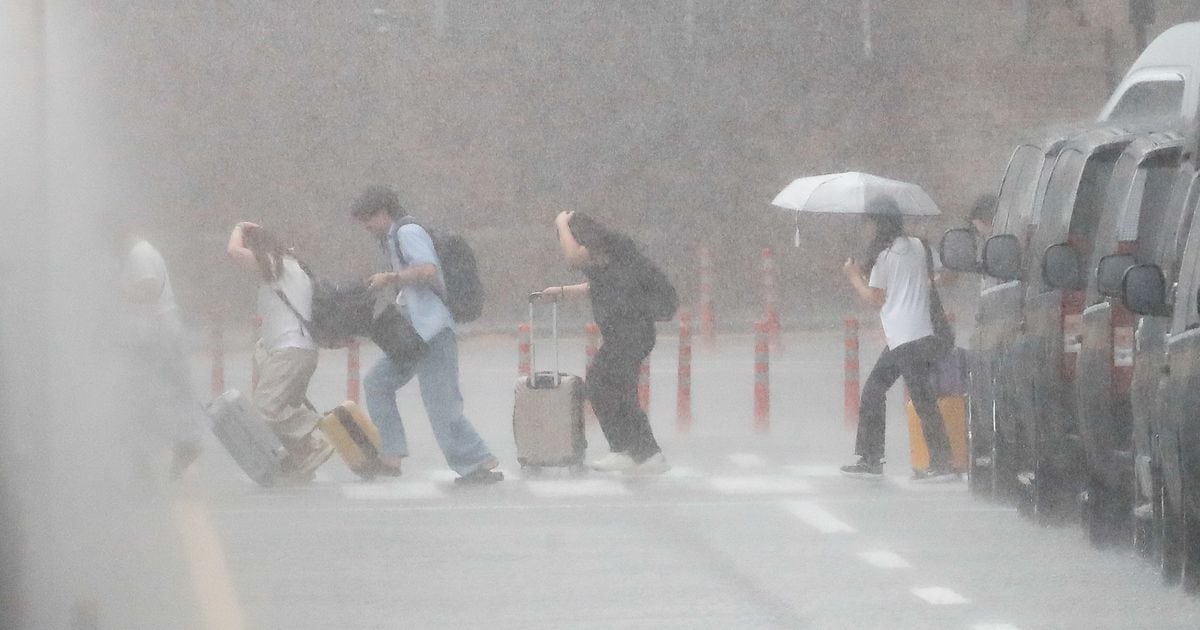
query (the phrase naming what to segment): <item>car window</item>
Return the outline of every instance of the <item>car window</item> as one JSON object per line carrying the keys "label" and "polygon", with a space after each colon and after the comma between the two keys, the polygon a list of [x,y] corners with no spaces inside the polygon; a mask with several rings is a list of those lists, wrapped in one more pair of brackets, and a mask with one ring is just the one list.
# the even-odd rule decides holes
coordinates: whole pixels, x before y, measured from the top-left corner
{"label": "car window", "polygon": [[[1022,145],[1015,150],[1009,162],[997,200],[997,209],[993,221],[993,234],[1015,234],[1025,242],[1043,171],[1047,164],[1045,152],[1040,146]],[[983,287],[990,287],[1002,284],[1002,280],[985,276]]]}
{"label": "car window", "polygon": [[[1200,322],[1200,316],[1197,312],[1197,290],[1200,286],[1200,224],[1193,220],[1190,229],[1181,262],[1179,275],[1175,290],[1174,316],[1172,323],[1172,333],[1179,333]],[[1193,216],[1197,209],[1197,196],[1193,194],[1190,205],[1184,212]]]}
{"label": "car window", "polygon": [[1037,225],[1024,256],[1024,276],[1031,285],[1040,287],[1040,274],[1036,273],[1042,252],[1059,238],[1053,235],[1058,232],[1056,227],[1063,223],[1058,217],[1072,202],[1087,158],[1077,149],[1066,149],[1058,156],[1049,179],[1046,192],[1040,208],[1040,215],[1035,222]]}
{"label": "car window", "polygon": [[1076,149],[1068,149],[1059,159],[1047,190],[1043,216],[1033,238],[1026,261],[1026,277],[1036,293],[1049,289],[1042,282],[1041,274],[1036,271],[1040,266],[1042,253],[1050,246],[1066,238],[1075,245],[1083,260],[1087,260],[1091,253],[1092,243],[1104,203],[1105,193],[1123,146],[1105,148],[1087,157]]}
{"label": "car window", "polygon": [[1109,122],[1127,124],[1180,116],[1185,86],[1182,76],[1176,79],[1139,82],[1129,87],[1112,111],[1108,118]]}
{"label": "car window", "polygon": [[1073,242],[1079,242],[1085,249],[1080,253],[1089,254],[1094,236],[1104,207],[1105,194],[1114,171],[1115,164],[1120,155],[1120,150],[1108,150],[1094,155],[1089,159],[1083,173],[1070,215],[1068,235]]}
{"label": "car window", "polygon": [[1178,277],[1180,264],[1196,210],[1200,205],[1200,172],[1193,172],[1189,175],[1181,175],[1177,181],[1176,192],[1172,204],[1177,202],[1179,215],[1176,224],[1176,229],[1162,245],[1163,259],[1160,264],[1166,273],[1169,282]]}
{"label": "car window", "polygon": [[997,202],[997,208],[994,223],[997,228],[1004,233],[1015,234],[1022,232],[1029,221],[1045,156],[1042,149],[1036,146],[1024,145],[1016,150],[1011,159],[1003,181]]}
{"label": "car window", "polygon": [[[1153,253],[1159,250],[1161,240],[1166,237],[1168,220],[1175,215],[1170,210],[1170,203],[1178,170],[1179,150],[1168,150],[1156,154],[1144,162],[1139,169],[1139,183],[1142,187],[1139,205],[1134,217],[1128,217],[1119,239],[1124,240],[1136,240],[1138,244],[1136,252],[1140,263],[1153,258]],[[1135,225],[1132,233],[1127,227],[1131,224]]]}
{"label": "car window", "polygon": [[1115,165],[1104,201],[1105,207],[1101,213],[1095,233],[1093,252],[1089,258],[1085,259],[1088,280],[1088,304],[1100,299],[1094,271],[1098,267],[1100,258],[1117,252],[1122,233],[1131,216],[1135,227],[1138,209],[1138,205],[1145,182],[1145,175],[1140,168],[1138,155],[1126,152],[1121,155]]}

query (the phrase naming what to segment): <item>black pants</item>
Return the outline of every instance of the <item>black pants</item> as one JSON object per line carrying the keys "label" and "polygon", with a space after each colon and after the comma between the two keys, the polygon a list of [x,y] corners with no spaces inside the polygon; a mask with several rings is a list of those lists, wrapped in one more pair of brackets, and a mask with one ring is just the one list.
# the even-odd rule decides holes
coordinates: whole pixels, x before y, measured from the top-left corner
{"label": "black pants", "polygon": [[638,399],[638,385],[640,365],[655,346],[655,330],[653,322],[623,322],[602,326],[603,342],[587,372],[586,381],[587,396],[613,452],[626,452],[638,463],[661,451],[653,435],[647,415],[641,410]]}
{"label": "black pants", "polygon": [[862,393],[855,453],[872,461],[883,459],[885,440],[885,413],[886,393],[899,377],[903,375],[916,411],[921,421],[922,429],[930,455],[931,467],[947,469],[952,466],[949,441],[945,431],[943,418],[938,407],[933,378],[940,356],[935,338],[931,336],[900,345],[894,349],[884,349],[868,377]]}

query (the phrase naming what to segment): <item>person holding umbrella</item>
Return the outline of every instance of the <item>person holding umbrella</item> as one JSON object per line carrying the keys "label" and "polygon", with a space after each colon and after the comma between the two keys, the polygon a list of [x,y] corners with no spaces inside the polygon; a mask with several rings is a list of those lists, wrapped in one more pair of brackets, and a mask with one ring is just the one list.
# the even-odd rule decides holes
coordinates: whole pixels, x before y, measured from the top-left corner
{"label": "person holding umbrella", "polygon": [[955,478],[949,443],[938,406],[933,377],[947,344],[934,330],[943,327],[936,316],[940,302],[932,285],[932,255],[923,241],[904,233],[901,209],[891,195],[876,196],[867,202],[866,212],[874,227],[873,239],[869,248],[866,268],[852,258],[844,263],[843,270],[852,287],[865,302],[878,309],[887,344],[868,376],[862,393],[855,452],[859,457],[857,462],[840,468],[844,474],[861,478],[882,478],[884,458],[886,393],[900,376],[904,377],[921,423],[930,454],[930,468],[915,474],[915,481],[951,480]]}

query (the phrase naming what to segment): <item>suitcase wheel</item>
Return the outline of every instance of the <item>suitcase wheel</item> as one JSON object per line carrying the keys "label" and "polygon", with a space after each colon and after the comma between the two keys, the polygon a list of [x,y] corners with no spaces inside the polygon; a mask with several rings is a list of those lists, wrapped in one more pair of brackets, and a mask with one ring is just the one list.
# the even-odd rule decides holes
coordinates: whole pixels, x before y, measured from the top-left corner
{"label": "suitcase wheel", "polygon": [[529,476],[540,476],[542,472],[542,467],[537,465],[533,465],[521,463],[521,467],[522,473]]}

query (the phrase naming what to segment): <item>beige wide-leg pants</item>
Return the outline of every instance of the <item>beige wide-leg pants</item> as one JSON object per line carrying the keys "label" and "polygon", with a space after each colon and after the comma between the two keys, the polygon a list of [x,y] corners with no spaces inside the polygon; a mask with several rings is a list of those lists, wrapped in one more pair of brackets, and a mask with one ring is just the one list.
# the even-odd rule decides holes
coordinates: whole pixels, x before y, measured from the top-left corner
{"label": "beige wide-leg pants", "polygon": [[315,429],[320,419],[318,415],[305,404],[307,388],[317,365],[319,351],[299,348],[285,348],[269,352],[261,343],[256,346],[254,359],[259,375],[258,385],[253,394],[253,401],[277,436],[290,449],[297,445]]}

